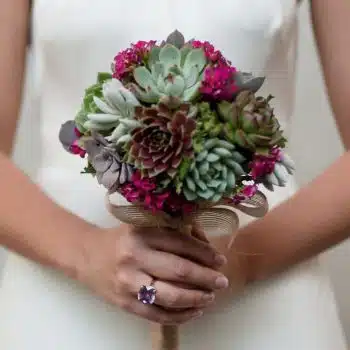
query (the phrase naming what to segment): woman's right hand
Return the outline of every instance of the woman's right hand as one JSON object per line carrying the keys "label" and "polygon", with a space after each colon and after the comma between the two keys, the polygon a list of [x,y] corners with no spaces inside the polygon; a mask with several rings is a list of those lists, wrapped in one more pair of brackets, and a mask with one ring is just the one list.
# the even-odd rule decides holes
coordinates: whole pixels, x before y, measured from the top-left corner
{"label": "woman's right hand", "polygon": [[[169,229],[157,228],[135,228],[128,225],[113,229],[96,229],[86,234],[83,244],[83,251],[77,271],[77,278],[95,292],[111,303],[151,321],[163,324],[180,324],[200,316],[204,308],[213,302],[215,290],[226,288],[228,284],[227,278],[217,271],[225,262],[225,258],[221,255],[208,243],[182,232]],[[136,298],[141,285],[150,285],[154,277],[154,286],[157,290],[156,299],[153,305],[145,305]],[[196,237],[200,236],[197,231]]]}

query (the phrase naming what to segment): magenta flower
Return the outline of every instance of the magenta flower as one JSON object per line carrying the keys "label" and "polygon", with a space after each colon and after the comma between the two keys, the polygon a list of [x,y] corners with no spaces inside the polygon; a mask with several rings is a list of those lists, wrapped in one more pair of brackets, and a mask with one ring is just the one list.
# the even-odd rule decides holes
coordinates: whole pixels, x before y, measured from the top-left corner
{"label": "magenta flower", "polygon": [[114,71],[113,77],[117,79],[122,80],[128,77],[132,72],[135,67],[140,65],[147,57],[150,51],[155,45],[157,41],[139,41],[135,44],[132,44],[131,47],[118,53],[114,60],[113,73]]}
{"label": "magenta flower", "polygon": [[157,187],[154,179],[148,178],[142,178],[140,172],[136,171],[133,175],[131,182],[132,183],[128,183],[121,187],[121,193],[129,202],[134,203],[136,202],[144,204],[145,209],[155,212],[163,209],[165,200],[169,197],[171,191],[167,191],[160,193],[156,192]]}
{"label": "magenta flower", "polygon": [[201,48],[203,49],[208,60],[213,64],[224,65],[229,66],[231,63],[225,59],[220,51],[215,49],[213,45],[207,41],[203,42],[196,40],[195,40],[191,42],[193,48]]}
{"label": "magenta flower", "polygon": [[255,155],[254,159],[253,160],[250,164],[251,174],[253,178],[255,180],[263,177],[273,172],[276,162],[280,161],[281,159],[282,154],[280,149],[275,147],[271,150],[269,155]]}
{"label": "magenta flower", "polygon": [[200,91],[205,97],[206,99],[213,100],[232,100],[234,95],[238,90],[235,80],[236,68],[227,66],[215,66],[206,68],[203,82]]}
{"label": "magenta flower", "polygon": [[189,202],[183,197],[171,190],[166,190],[159,192],[155,178],[141,178],[141,171],[136,171],[133,175],[131,182],[126,184],[121,187],[121,194],[131,203],[139,203],[143,204],[146,210],[150,210],[154,213],[159,211],[163,211],[173,216],[179,216],[191,213],[196,208],[195,204]]}

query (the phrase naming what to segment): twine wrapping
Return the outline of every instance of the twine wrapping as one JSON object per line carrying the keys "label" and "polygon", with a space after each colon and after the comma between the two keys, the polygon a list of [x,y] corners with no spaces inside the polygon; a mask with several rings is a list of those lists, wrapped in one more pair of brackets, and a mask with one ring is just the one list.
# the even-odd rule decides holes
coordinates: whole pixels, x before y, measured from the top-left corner
{"label": "twine wrapping", "polygon": [[[231,235],[231,243],[239,226],[239,220],[235,210],[238,210],[252,217],[262,217],[268,212],[268,203],[264,194],[258,191],[252,198],[244,201],[239,204],[229,203],[222,201],[211,207],[204,205],[194,212],[180,219],[174,218],[163,212],[158,213],[155,215],[141,205],[116,205],[111,203],[108,194],[106,197],[106,204],[109,212],[122,222],[139,227],[167,227],[185,230],[189,232],[192,225],[196,225],[204,231],[205,235],[209,235],[214,233],[217,235]],[[153,350],[179,350],[179,327],[175,326],[152,324],[152,332]]]}

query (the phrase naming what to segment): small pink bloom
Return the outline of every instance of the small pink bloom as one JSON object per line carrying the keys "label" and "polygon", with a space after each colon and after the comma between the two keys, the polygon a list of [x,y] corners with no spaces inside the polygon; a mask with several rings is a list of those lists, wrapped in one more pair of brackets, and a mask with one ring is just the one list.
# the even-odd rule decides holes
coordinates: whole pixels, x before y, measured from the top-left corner
{"label": "small pink bloom", "polygon": [[210,99],[217,100],[231,100],[238,89],[235,82],[236,68],[227,66],[215,66],[206,68],[204,78],[202,85],[200,89],[201,93]]}
{"label": "small pink bloom", "polygon": [[231,63],[225,59],[220,51],[216,50],[212,44],[207,41],[203,42],[196,40],[192,42],[192,47],[195,48],[201,48],[203,49],[208,60],[213,64],[226,65],[230,65]]}
{"label": "small pink bloom", "polygon": [[113,77],[117,79],[121,80],[127,77],[132,71],[134,67],[140,65],[147,57],[150,51],[155,45],[157,41],[139,41],[135,44],[132,44],[131,47],[118,53],[114,59],[114,72]]}

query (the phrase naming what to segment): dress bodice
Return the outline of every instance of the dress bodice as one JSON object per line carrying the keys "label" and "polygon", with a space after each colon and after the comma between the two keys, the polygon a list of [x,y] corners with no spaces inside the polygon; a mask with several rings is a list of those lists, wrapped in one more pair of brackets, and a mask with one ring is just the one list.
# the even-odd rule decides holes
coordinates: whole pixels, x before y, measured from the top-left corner
{"label": "dress bodice", "polygon": [[220,0],[219,3],[209,0],[163,0],[137,0],[121,1],[100,0],[89,4],[84,0],[38,0],[34,2],[32,43],[34,52],[36,76],[36,93],[40,98],[40,119],[41,161],[44,166],[70,166],[81,169],[81,161],[62,152],[58,141],[57,134],[61,123],[68,119],[73,119],[81,103],[84,89],[95,81],[97,72],[109,70],[115,54],[137,40],[162,40],[175,29],[181,30],[186,39],[209,40],[239,69],[268,77],[261,94],[270,93],[276,97],[274,101],[275,109],[285,128],[292,113],[293,103],[295,51],[296,41],[296,0],[249,0],[249,6],[247,0]]}

